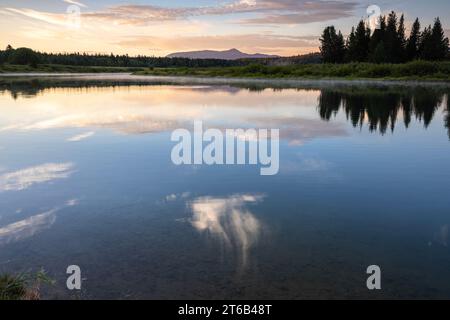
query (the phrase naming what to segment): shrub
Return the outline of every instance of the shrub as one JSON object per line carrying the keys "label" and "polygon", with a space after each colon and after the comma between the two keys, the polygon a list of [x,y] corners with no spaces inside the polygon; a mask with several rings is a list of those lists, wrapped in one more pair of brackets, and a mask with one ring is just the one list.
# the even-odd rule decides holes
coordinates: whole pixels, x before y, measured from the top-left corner
{"label": "shrub", "polygon": [[392,70],[393,66],[391,65],[382,64],[378,65],[368,65],[362,70],[358,72],[358,76],[373,78],[386,77],[390,76],[392,74]]}
{"label": "shrub", "polygon": [[422,61],[418,60],[418,61],[411,62],[403,65],[399,65],[397,66],[399,73],[400,76],[410,76],[408,75],[424,76],[432,74],[438,72],[438,65],[435,63],[427,61]]}

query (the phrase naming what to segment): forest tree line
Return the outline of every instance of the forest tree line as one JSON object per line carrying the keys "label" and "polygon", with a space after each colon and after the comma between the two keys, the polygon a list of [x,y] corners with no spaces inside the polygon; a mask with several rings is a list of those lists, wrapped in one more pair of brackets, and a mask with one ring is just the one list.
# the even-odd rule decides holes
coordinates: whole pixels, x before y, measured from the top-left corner
{"label": "forest tree line", "polygon": [[429,25],[422,32],[420,22],[418,18],[414,21],[408,37],[406,35],[406,31],[404,15],[399,18],[395,12],[391,12],[388,16],[380,16],[378,22],[377,28],[372,32],[368,24],[363,20],[360,21],[356,28],[354,26],[346,40],[341,32],[337,31],[334,26],[330,26],[325,29],[320,39],[321,46],[320,46],[323,62],[330,63],[362,62],[383,63],[402,63],[415,60],[428,60],[435,61],[444,60],[449,58],[449,40],[445,35],[440,19],[436,18],[433,26]]}
{"label": "forest tree line", "polygon": [[21,48],[15,49],[9,44],[6,49],[0,52],[0,65],[6,63],[17,65],[28,65],[35,67],[39,64],[48,64],[78,66],[115,67],[134,67],[138,68],[149,67],[157,67],[161,68],[166,67],[217,67],[240,66],[247,65],[248,62],[240,60],[233,61],[229,60],[207,59],[172,58],[162,57],[152,57],[139,55],[134,57],[128,55],[100,54],[76,53],[41,53],[28,48]]}

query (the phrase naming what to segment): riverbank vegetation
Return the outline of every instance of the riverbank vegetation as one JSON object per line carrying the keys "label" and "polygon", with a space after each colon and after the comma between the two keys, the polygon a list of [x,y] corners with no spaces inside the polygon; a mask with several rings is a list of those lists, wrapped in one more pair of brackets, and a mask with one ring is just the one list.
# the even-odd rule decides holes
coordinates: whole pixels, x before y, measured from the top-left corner
{"label": "riverbank vegetation", "polygon": [[363,63],[333,64],[314,64],[300,65],[278,66],[270,66],[255,64],[242,67],[212,68],[152,68],[137,72],[135,73],[141,75],[166,76],[187,76],[210,77],[251,78],[268,78],[272,79],[281,78],[308,78],[315,79],[326,78],[333,79],[337,78],[352,79],[381,79],[404,80],[433,80],[450,81],[450,62],[441,62],[416,61],[403,64],[385,64]]}
{"label": "riverbank vegetation", "polygon": [[40,289],[42,284],[51,284],[55,283],[47,275],[44,270],[42,270],[34,274],[28,273],[23,273],[16,275],[4,274],[0,274],[0,300],[39,300],[41,296],[40,293]]}

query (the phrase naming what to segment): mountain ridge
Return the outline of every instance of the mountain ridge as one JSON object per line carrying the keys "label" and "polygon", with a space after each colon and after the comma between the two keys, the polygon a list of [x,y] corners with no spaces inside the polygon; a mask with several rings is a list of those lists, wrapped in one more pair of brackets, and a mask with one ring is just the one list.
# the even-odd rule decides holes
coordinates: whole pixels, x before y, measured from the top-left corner
{"label": "mountain ridge", "polygon": [[242,52],[239,50],[234,48],[227,50],[222,51],[214,50],[203,50],[195,51],[179,52],[171,53],[165,57],[172,58],[178,58],[201,59],[210,59],[227,60],[250,59],[278,58],[280,57],[276,55],[261,54],[261,53],[250,54]]}

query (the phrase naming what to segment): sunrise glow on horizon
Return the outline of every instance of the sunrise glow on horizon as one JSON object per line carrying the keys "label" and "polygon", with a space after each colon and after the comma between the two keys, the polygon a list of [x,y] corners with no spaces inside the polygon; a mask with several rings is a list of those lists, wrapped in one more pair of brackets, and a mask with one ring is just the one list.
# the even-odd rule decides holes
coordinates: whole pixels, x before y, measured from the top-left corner
{"label": "sunrise glow on horizon", "polygon": [[[325,26],[334,25],[346,35],[359,20],[367,18],[367,6],[374,4],[378,5],[384,14],[393,10],[405,14],[408,29],[415,18],[420,17],[423,26],[430,24],[436,16],[440,16],[446,33],[450,35],[450,26],[444,14],[450,12],[450,5],[449,1],[431,0],[425,3],[421,1],[381,1],[377,3],[356,0],[332,1],[274,0],[233,0],[215,1],[207,0],[191,1],[172,0],[167,1],[151,0],[147,1],[83,0],[47,0],[37,1],[21,0],[17,1],[4,0],[0,2],[0,47],[3,48],[10,44],[14,47],[27,47],[46,52],[76,52],[162,56],[175,52],[210,49],[215,50],[224,50],[235,48],[248,53],[260,53],[290,56],[318,51],[319,43],[318,39]],[[79,23],[73,25],[74,11],[79,10]]]}

